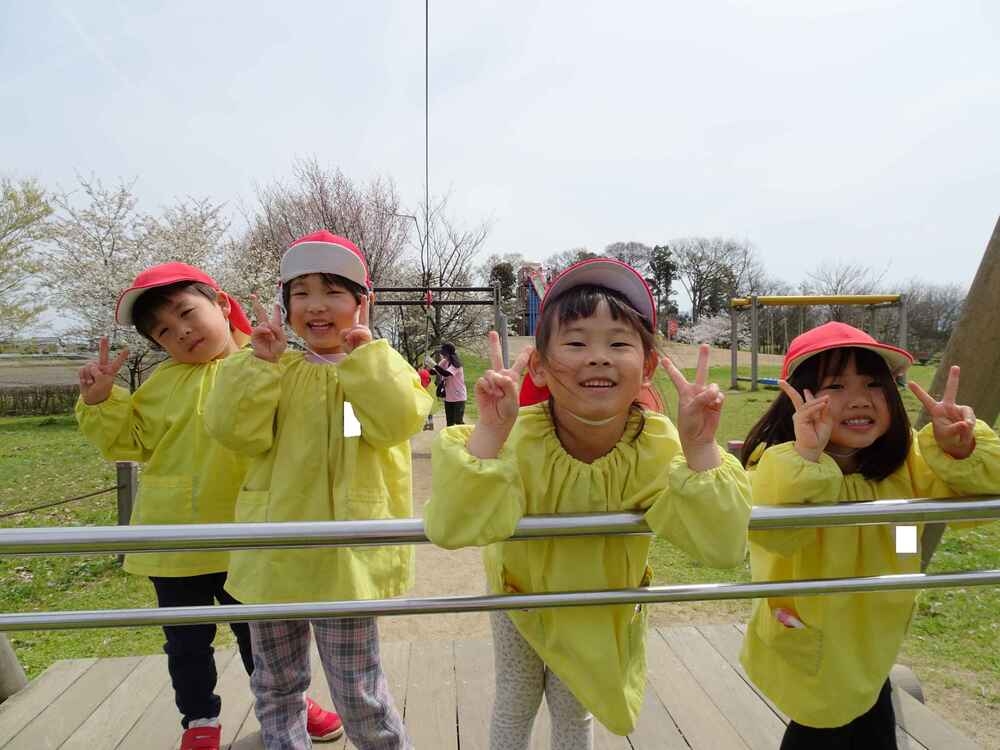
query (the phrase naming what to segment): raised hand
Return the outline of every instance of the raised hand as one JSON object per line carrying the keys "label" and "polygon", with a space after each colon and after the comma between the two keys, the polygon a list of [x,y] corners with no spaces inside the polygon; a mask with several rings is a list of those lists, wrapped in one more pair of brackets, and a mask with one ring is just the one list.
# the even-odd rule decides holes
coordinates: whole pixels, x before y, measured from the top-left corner
{"label": "raised hand", "polygon": [[354,350],[372,341],[372,335],[369,325],[369,295],[363,295],[354,314],[353,326],[340,332],[340,337],[346,352],[350,353]]}
{"label": "raised hand", "polygon": [[481,458],[491,458],[496,456],[509,435],[518,414],[519,406],[518,399],[521,377],[527,365],[532,349],[527,346],[509,368],[504,368],[499,334],[491,330],[488,340],[491,366],[476,383],[474,391],[479,411],[479,418],[468,446],[469,452]]}
{"label": "raised hand", "polygon": [[78,372],[80,392],[84,402],[89,405],[96,405],[106,400],[111,394],[115,379],[119,371],[128,358],[129,352],[127,348],[120,351],[113,361],[109,361],[109,345],[107,337],[101,337],[99,344],[99,356],[97,361],[91,361],[84,365]]}
{"label": "raised hand", "polygon": [[252,295],[251,300],[253,309],[257,322],[251,333],[251,343],[255,356],[270,362],[277,363],[287,346],[287,338],[284,330],[280,306],[276,304],[270,318],[256,295]]}
{"label": "raised hand", "polygon": [[829,396],[815,397],[809,389],[804,389],[804,396],[785,380],[779,380],[779,386],[791,401],[795,409],[793,416],[793,423],[796,451],[805,459],[814,462],[818,462],[830,438],[834,425],[834,421],[829,408]]}
{"label": "raised hand", "polygon": [[954,458],[959,459],[967,458],[975,448],[974,428],[976,423],[976,417],[971,407],[954,403],[959,389],[960,366],[951,366],[941,401],[937,401],[914,381],[909,381],[908,386],[923,405],[932,421],[934,437],[940,448]]}
{"label": "raised hand", "polygon": [[709,352],[708,344],[701,344],[699,350],[695,381],[690,383],[667,356],[661,357],[660,363],[672,381],[678,393],[678,410],[677,427],[682,447],[689,467],[696,472],[719,466],[721,459],[715,440],[725,396],[715,383],[707,383]]}

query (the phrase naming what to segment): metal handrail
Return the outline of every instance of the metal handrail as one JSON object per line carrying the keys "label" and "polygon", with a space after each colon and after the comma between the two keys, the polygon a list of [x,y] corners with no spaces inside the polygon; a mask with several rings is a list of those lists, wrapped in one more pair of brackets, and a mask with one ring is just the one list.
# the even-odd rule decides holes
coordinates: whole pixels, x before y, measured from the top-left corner
{"label": "metal handrail", "polygon": [[994,585],[1000,583],[1000,570],[936,574],[905,574],[871,577],[738,584],[730,583],[677,585],[639,588],[535,594],[461,596],[256,605],[236,605],[119,610],[73,611],[0,615],[0,631],[208,623],[373,616],[394,616],[558,607],[737,599],[938,588],[961,586]]}
{"label": "metal handrail", "polygon": [[[299,548],[321,546],[381,546],[429,543],[421,518],[395,520],[248,524],[146,525],[123,527],[22,528],[0,530],[0,555],[37,555],[250,549],[255,548]],[[989,520],[1000,518],[1000,497],[985,497],[974,500],[909,499],[806,505],[759,506],[753,507],[748,529],[756,531],[812,527]],[[641,512],[595,514],[567,514],[525,517],[518,525],[512,540],[565,536],[650,534]]]}

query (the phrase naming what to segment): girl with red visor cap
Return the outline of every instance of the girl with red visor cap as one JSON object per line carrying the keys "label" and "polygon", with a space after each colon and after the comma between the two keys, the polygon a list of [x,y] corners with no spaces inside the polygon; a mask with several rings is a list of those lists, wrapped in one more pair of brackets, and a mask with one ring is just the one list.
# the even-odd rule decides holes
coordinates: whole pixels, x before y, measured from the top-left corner
{"label": "girl with red visor cap", "polygon": [[[632,267],[605,257],[579,262],[562,273],[546,291],[536,334],[536,350],[522,353],[511,368],[503,368],[496,332],[489,335],[493,366],[474,386],[480,415],[475,427],[456,425],[444,430],[433,447],[432,497],[424,512],[428,538],[444,547],[483,546],[490,592],[529,593],[638,587],[650,584],[649,536],[598,536],[507,542],[524,515],[643,510],[650,529],[708,565],[727,568],[744,562],[750,486],[741,465],[714,442],[724,395],[707,381],[708,347],[700,349],[695,383],[690,383],[655,347],[655,308],[647,284]],[[543,693],[552,717],[552,748],[582,750],[593,747],[592,715],[620,736],[633,730],[645,694],[645,607],[625,605],[501,611],[491,615],[495,653],[496,693],[489,746],[494,750],[526,749]],[[665,368],[679,394],[677,428],[664,414],[644,409],[638,399],[659,365]],[[524,399],[539,402],[519,409],[518,383],[525,368]]]}
{"label": "girl with red visor cap", "polygon": [[[369,326],[370,280],[362,253],[350,240],[322,231],[294,240],[280,261],[280,303],[271,316],[255,301],[256,326],[249,349],[231,356],[220,369],[217,386],[206,402],[206,419],[211,435],[249,459],[249,469],[235,507],[239,522],[336,521],[400,518],[412,516],[409,437],[420,431],[433,402],[411,365],[383,340],[374,340]],[[331,692],[352,746],[364,750],[404,750],[411,745],[381,669],[377,624],[373,616],[302,621],[262,621],[249,624],[256,663],[251,682],[264,745],[268,750],[309,748],[309,710],[303,696],[311,681],[309,650],[312,632]],[[259,604],[387,598],[405,593],[413,584],[412,546],[246,550],[232,552],[227,590],[240,600]],[[306,352],[288,349],[283,323],[287,321],[305,346]]]}
{"label": "girl with red visor cap", "polygon": [[[793,339],[784,360],[780,395],[749,433],[741,457],[751,472],[754,504],[766,505],[950,496],[1000,492],[1000,440],[986,424],[977,421],[971,407],[956,404],[960,370],[952,367],[940,402],[912,381],[908,385],[932,419],[918,434],[912,431],[895,379],[913,362],[911,355],[844,323],[830,321]],[[884,592],[756,599],[740,657],[751,678],[790,719],[781,748],[897,748],[889,675],[912,614],[915,591]],[[752,532],[750,538],[751,571],[754,581],[833,578],[919,573],[921,560],[919,536],[923,528],[865,525]]]}
{"label": "girl with red visor cap", "polygon": [[[170,355],[132,395],[113,383],[128,354],[127,349],[110,361],[107,338],[101,338],[99,359],[84,366],[79,374],[81,396],[75,409],[82,433],[110,460],[143,462],[144,466],[131,524],[196,524],[232,522],[236,498],[247,466],[246,460],[207,435],[201,407],[214,387],[220,363],[247,342],[252,328],[238,302],[221,290],[215,280],[201,270],[175,261],[145,269],[118,298],[115,313],[116,323],[133,326],[157,348]],[[215,693],[217,675],[212,646],[216,625],[163,626],[168,665],[183,728],[181,750],[208,750],[219,747],[221,698]],[[229,559],[228,552],[188,552],[128,554],[123,566],[129,573],[151,577],[160,607],[240,603],[224,591]],[[246,623],[232,623],[246,672],[254,671],[251,641]],[[329,723],[339,725],[337,715],[324,711]]]}

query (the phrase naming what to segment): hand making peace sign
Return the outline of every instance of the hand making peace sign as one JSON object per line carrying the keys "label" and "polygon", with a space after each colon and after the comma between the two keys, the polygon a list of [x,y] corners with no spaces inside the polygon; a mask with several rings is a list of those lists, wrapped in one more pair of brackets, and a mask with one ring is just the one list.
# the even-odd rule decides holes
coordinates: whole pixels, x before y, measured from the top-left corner
{"label": "hand making peace sign", "polygon": [[908,386],[923,405],[932,421],[935,440],[940,448],[954,458],[959,459],[967,458],[975,448],[974,430],[976,422],[975,414],[971,407],[954,403],[959,389],[960,367],[956,365],[950,368],[942,399],[937,401],[915,382],[909,381]]}
{"label": "hand making peace sign", "polygon": [[522,375],[527,365],[532,349],[528,347],[521,351],[511,368],[504,368],[500,340],[497,332],[491,331],[488,336],[488,342],[491,366],[477,382],[475,386],[475,394],[479,410],[479,418],[477,425],[503,434],[501,439],[505,440],[516,419],[519,408],[518,396]]}
{"label": "hand making peace sign", "polygon": [[349,328],[340,331],[340,338],[346,352],[350,353],[354,350],[372,341],[372,335],[369,325],[369,307],[370,299],[367,294],[362,296],[354,315],[353,325]]}
{"label": "hand making peace sign", "polygon": [[721,460],[715,440],[725,396],[716,383],[707,383],[709,354],[709,346],[703,343],[699,348],[695,382],[689,382],[668,356],[661,356],[660,363],[672,381],[678,393],[678,408],[677,427],[681,443],[690,468],[696,472],[719,465]]}
{"label": "hand making peace sign", "polygon": [[256,295],[251,295],[251,302],[257,323],[251,333],[251,345],[257,357],[273,363],[277,363],[287,346],[287,338],[284,330],[281,309],[277,303],[270,318]]}
{"label": "hand making peace sign", "polygon": [[109,362],[109,345],[107,337],[101,337],[99,344],[99,357],[97,361],[88,362],[78,372],[80,392],[84,402],[89,405],[95,405],[103,402],[110,396],[117,373],[128,358],[129,352],[127,348],[120,351],[114,360]]}
{"label": "hand making peace sign", "polygon": [[804,397],[791,385],[785,380],[779,380],[779,386],[791,401],[795,409],[792,419],[795,436],[795,447],[800,456],[812,462],[818,462],[831,436],[835,424],[829,408],[829,396],[815,397],[809,389],[804,389]]}

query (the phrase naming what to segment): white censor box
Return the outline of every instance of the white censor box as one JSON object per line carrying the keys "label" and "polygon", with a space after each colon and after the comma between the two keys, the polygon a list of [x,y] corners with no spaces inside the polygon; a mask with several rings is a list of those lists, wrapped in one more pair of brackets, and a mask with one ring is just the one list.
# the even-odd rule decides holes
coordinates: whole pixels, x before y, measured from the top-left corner
{"label": "white censor box", "polygon": [[918,550],[917,526],[907,525],[895,527],[896,554],[916,554]]}
{"label": "white censor box", "polygon": [[351,403],[345,401],[343,405],[343,434],[345,438],[361,436],[361,426],[356,416]]}

